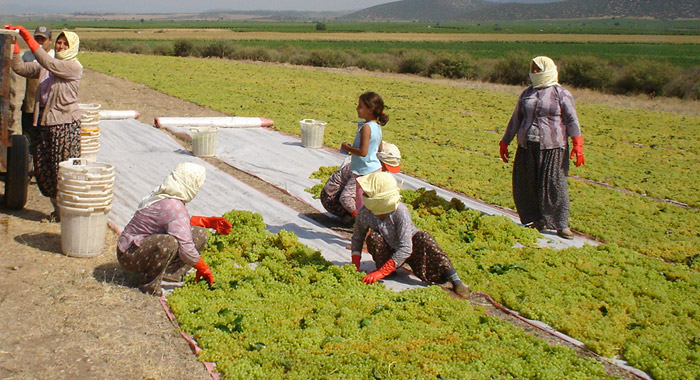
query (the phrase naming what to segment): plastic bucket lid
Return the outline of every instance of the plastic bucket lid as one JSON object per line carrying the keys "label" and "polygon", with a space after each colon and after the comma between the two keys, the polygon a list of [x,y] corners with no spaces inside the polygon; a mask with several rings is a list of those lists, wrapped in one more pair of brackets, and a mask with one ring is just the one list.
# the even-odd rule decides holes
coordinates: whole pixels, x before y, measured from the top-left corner
{"label": "plastic bucket lid", "polygon": [[90,191],[69,189],[65,188],[60,188],[62,189],[58,189],[58,193],[63,194],[64,198],[69,200],[77,198],[86,198],[93,199],[104,198],[113,196],[113,189],[94,189]]}
{"label": "plastic bucket lid", "polygon": [[203,126],[201,127],[192,127],[191,126],[190,131],[195,134],[200,133],[207,134],[214,133],[218,132],[218,127],[212,126]]}
{"label": "plastic bucket lid", "polygon": [[112,194],[114,186],[112,185],[81,186],[78,186],[62,183],[60,181],[57,187],[58,191],[79,195],[80,194]]}
{"label": "plastic bucket lid", "polygon": [[114,174],[114,166],[108,163],[94,162],[90,162],[80,158],[72,158],[59,163],[59,174],[62,172],[67,174],[72,173],[91,174],[95,175]]}
{"label": "plastic bucket lid", "polygon": [[66,200],[61,198],[57,197],[57,203],[60,208],[64,206],[81,209],[91,208],[95,209],[104,208],[110,206],[111,208],[112,199],[96,202],[82,202]]}
{"label": "plastic bucket lid", "polygon": [[74,207],[66,205],[59,205],[61,212],[66,212],[76,214],[80,214],[84,215],[87,214],[91,214],[101,212],[106,213],[111,210],[111,205],[106,206],[92,207]]}
{"label": "plastic bucket lid", "polygon": [[78,105],[80,110],[88,110],[86,111],[93,110],[98,110],[101,108],[101,104],[93,103],[79,103]]}
{"label": "plastic bucket lid", "polygon": [[64,184],[72,186],[83,186],[87,185],[98,186],[113,186],[114,182],[114,179],[98,180],[89,180],[61,177],[59,174],[59,185]]}

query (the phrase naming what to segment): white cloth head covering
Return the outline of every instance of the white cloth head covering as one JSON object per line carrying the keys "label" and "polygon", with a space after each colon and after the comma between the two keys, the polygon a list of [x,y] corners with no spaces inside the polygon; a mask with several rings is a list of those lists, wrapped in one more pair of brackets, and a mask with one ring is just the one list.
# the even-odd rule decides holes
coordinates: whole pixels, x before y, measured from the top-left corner
{"label": "white cloth head covering", "polygon": [[532,59],[532,60],[542,71],[538,73],[534,73],[530,72],[529,75],[533,88],[544,88],[549,87],[558,83],[558,74],[557,67],[551,58],[544,56],[539,56]]}
{"label": "white cloth head covering", "polygon": [[66,50],[59,52],[55,52],[55,57],[60,60],[68,61],[69,60],[73,60],[77,61],[77,57],[79,50],[79,38],[76,33],[67,31],[63,31],[58,35],[57,39],[61,37],[61,36],[65,36],[69,46]]}
{"label": "white cloth head covering", "polygon": [[377,158],[386,165],[388,166],[388,170],[392,172],[400,172],[400,165],[401,155],[399,150],[397,146],[382,140],[381,150],[377,152]]}
{"label": "white cloth head covering", "polygon": [[190,202],[195,196],[205,181],[206,173],[206,169],[202,166],[198,164],[188,162],[184,162],[177,165],[177,167],[171,171],[162,184],[157,187],[147,196],[142,199],[137,208],[137,211],[147,207],[163,199],[170,198],[182,200],[185,203]]}
{"label": "white cloth head covering", "polygon": [[360,185],[364,193],[363,196],[364,206],[376,215],[388,214],[396,210],[401,197],[400,193],[400,189],[395,178],[392,174],[385,172],[375,172],[370,174],[363,176],[357,178],[357,184]]}

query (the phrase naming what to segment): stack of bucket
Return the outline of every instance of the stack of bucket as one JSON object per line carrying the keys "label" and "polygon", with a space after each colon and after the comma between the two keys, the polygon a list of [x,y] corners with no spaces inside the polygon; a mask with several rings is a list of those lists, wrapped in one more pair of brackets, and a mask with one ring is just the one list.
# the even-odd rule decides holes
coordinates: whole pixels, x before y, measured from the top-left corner
{"label": "stack of bucket", "polygon": [[101,104],[78,104],[82,114],[81,119],[81,157],[90,160],[96,160],[100,145],[100,113]]}
{"label": "stack of bucket", "polygon": [[62,250],[65,255],[76,257],[87,257],[99,255],[102,251],[104,245],[108,214],[111,208],[115,175],[113,166],[109,164],[96,162],[82,158],[72,158],[59,164],[57,201],[60,210]]}
{"label": "stack of bucket", "polygon": [[323,142],[324,128],[327,122],[312,120],[314,119],[304,119],[300,121],[301,132],[302,146],[306,148],[322,148]]}
{"label": "stack of bucket", "polygon": [[203,127],[190,128],[192,135],[192,153],[198,157],[210,157],[215,155],[218,129],[218,127],[208,126]]}

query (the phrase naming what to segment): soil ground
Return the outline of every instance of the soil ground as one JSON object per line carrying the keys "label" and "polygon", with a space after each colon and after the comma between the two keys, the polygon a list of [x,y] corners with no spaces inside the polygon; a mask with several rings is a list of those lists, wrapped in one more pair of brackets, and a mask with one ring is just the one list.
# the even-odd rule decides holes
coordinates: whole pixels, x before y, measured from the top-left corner
{"label": "soil ground", "polygon": [[[208,375],[177,330],[169,321],[156,298],[142,294],[134,287],[135,279],[133,275],[122,270],[116,262],[116,234],[108,229],[103,254],[93,258],[72,258],[61,254],[60,224],[47,222],[47,218],[52,208],[49,200],[40,194],[33,180],[29,186],[27,206],[21,211],[12,211],[0,206],[0,379],[142,379],[147,380],[208,379]],[[81,86],[81,103],[101,103],[103,109],[135,109],[141,113],[140,121],[151,125],[155,116],[223,116],[219,112],[171,97],[141,85],[85,69]],[[348,232],[345,227],[332,225],[310,207],[279,190],[213,159],[207,160],[240,179],[341,232]],[[553,343],[561,343],[547,334],[527,326],[515,318],[500,314],[505,319]],[[640,107],[667,110],[669,104],[676,108],[675,101],[666,103],[640,99]],[[23,81],[17,79],[15,88],[23,95]],[[517,93],[516,89],[502,86],[492,89]],[[470,301],[482,304],[483,298],[473,295]],[[624,98],[613,98],[612,104],[625,102]],[[623,372],[617,372],[618,377],[635,378]],[[462,86],[471,83],[456,81],[450,84]],[[488,312],[498,315],[498,310],[489,307]],[[691,105],[684,103],[680,108],[693,109]],[[4,183],[0,182],[0,193],[4,191]],[[372,73],[355,71],[364,75],[376,75]],[[470,86],[484,88],[483,83]],[[581,350],[581,355],[591,355]]]}

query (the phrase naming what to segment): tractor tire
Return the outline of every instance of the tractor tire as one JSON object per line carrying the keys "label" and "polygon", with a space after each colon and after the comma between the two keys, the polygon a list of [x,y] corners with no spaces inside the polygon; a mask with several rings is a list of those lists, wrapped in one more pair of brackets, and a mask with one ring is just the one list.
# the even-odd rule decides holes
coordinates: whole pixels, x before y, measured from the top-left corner
{"label": "tractor tire", "polygon": [[29,167],[29,155],[28,142],[25,136],[21,135],[11,135],[11,146],[7,150],[7,170],[5,178],[5,204],[8,209],[18,210],[24,208],[27,200],[27,191],[29,179],[28,177]]}

